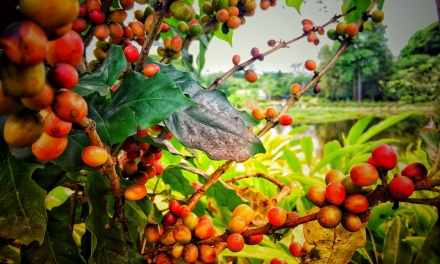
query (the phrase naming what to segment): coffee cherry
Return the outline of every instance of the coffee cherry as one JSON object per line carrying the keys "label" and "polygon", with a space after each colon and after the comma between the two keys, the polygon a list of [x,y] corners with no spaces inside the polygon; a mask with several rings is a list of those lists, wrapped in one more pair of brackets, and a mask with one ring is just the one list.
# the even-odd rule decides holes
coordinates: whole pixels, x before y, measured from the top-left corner
{"label": "coffee cherry", "polygon": [[289,114],[282,114],[284,115],[280,115],[278,120],[280,124],[280,125],[284,126],[288,126],[292,124],[293,119],[292,118]]}
{"label": "coffee cherry", "polygon": [[317,29],[318,34],[320,35],[324,35],[325,31],[324,27],[320,26],[318,26]]}
{"label": "coffee cherry", "polygon": [[352,180],[350,176],[351,175],[346,175],[348,176],[345,176],[341,182],[341,183],[344,187],[346,191],[347,195],[355,194],[359,193],[362,189],[362,187],[355,185]]}
{"label": "coffee cherry", "polygon": [[274,39],[270,39],[270,41],[269,39],[267,43],[269,47],[274,47],[276,45],[276,41]]}
{"label": "coffee cherry", "polygon": [[[55,95],[55,91],[50,84],[46,83],[44,86],[42,91],[36,95],[31,97],[24,97],[20,99],[21,103],[27,108],[37,111],[41,110],[49,106],[53,101],[53,99]],[[6,107],[10,107],[8,103],[3,102],[1,98],[0,97],[0,102],[4,103]],[[12,109],[12,113],[14,113],[14,109],[16,108],[15,104],[13,104]],[[22,106],[19,109],[23,110]],[[1,88],[0,91],[1,93]],[[1,113],[1,108],[0,111]]]}
{"label": "coffee cherry", "polygon": [[264,236],[262,235],[253,235],[255,236],[250,236],[247,238],[245,238],[245,243],[248,245],[254,245],[258,244],[263,240]]}
{"label": "coffee cherry", "polygon": [[140,54],[139,53],[138,49],[133,45],[130,45],[124,48],[124,53],[126,60],[130,63],[135,63],[138,59]]}
{"label": "coffee cherry", "polygon": [[362,226],[361,220],[360,219],[357,215],[350,213],[344,213],[342,217],[341,223],[342,225],[347,231],[354,232],[358,231]]}
{"label": "coffee cherry", "polygon": [[144,229],[144,236],[149,243],[156,243],[160,241],[160,236],[156,226],[152,224],[147,224]]}
{"label": "coffee cherry", "polygon": [[256,82],[256,81],[258,77],[257,75],[253,70],[249,69],[244,72],[244,77],[248,82],[252,83]]}
{"label": "coffee cherry", "polygon": [[273,258],[272,260],[271,258],[270,264],[287,264],[289,263],[285,260],[281,258]]}
{"label": "coffee cherry", "polygon": [[249,206],[245,204],[240,204],[240,205],[236,207],[232,213],[232,218],[238,216],[242,217],[247,225],[249,225],[252,220],[254,214],[254,210]]}
{"label": "coffee cherry", "polygon": [[142,151],[141,154],[140,159],[143,164],[152,164],[155,160],[154,154],[149,151]]}
{"label": "coffee cherry", "polygon": [[53,112],[63,121],[75,123],[80,121],[87,115],[88,111],[88,107],[86,102],[81,96],[76,93],[68,91],[63,91],[56,94],[52,106]]}
{"label": "coffee cherry", "polygon": [[351,23],[347,25],[346,30],[347,35],[353,38],[354,37],[356,36],[359,30],[357,24],[353,23]]}
{"label": "coffee cherry", "polygon": [[168,227],[164,227],[164,231],[161,233],[160,238],[160,243],[164,245],[171,245],[175,243],[176,242],[174,238],[173,232],[175,228],[174,226],[166,226]]}
{"label": "coffee cherry", "polygon": [[265,117],[268,119],[272,119],[276,117],[276,110],[272,107],[268,107],[265,111]]}
{"label": "coffee cherry", "polygon": [[337,26],[336,24],[336,29],[335,29],[337,34],[340,36],[344,36],[346,33],[347,23],[345,22],[338,22]]}
{"label": "coffee cherry", "polygon": [[368,209],[368,210],[362,213],[358,214],[359,217],[361,221],[361,223],[365,223],[369,221],[372,217],[372,213],[371,210]]}
{"label": "coffee cherry", "polygon": [[378,167],[388,170],[390,170],[394,168],[397,164],[397,155],[394,149],[390,146],[386,144],[384,144],[377,146],[372,152],[372,156],[375,166]]}
{"label": "coffee cherry", "polygon": [[366,163],[367,163],[376,167],[376,164],[375,166],[374,161],[371,155],[367,160]]}
{"label": "coffee cherry", "polygon": [[108,155],[107,151],[103,148],[99,146],[89,146],[85,148],[84,148],[81,154],[82,159],[87,165],[92,166],[100,166],[104,164],[107,160]]}
{"label": "coffee cherry", "polygon": [[46,56],[47,61],[51,66],[55,66],[58,63],[66,63],[76,67],[81,60],[84,52],[84,47],[81,36],[76,32],[71,30],[60,38],[49,42],[49,47],[48,52]]}
{"label": "coffee cherry", "polygon": [[172,248],[170,253],[173,258],[176,259],[180,258],[182,256],[183,250],[185,246],[180,244],[174,244]]}
{"label": "coffee cherry", "polygon": [[195,24],[191,26],[188,31],[188,35],[193,36],[197,36],[201,34],[202,30],[202,26],[198,24]]}
{"label": "coffee cherry", "polygon": [[64,137],[68,135],[72,128],[72,123],[70,122],[66,122],[60,119],[56,116],[54,112],[50,112],[46,117],[44,121],[44,132],[51,137],[60,138]]}
{"label": "coffee cherry", "polygon": [[98,25],[103,23],[105,20],[105,14],[102,10],[98,9],[94,9],[90,11],[89,12],[89,18],[91,22]]}
{"label": "coffee cherry", "polygon": [[149,165],[145,166],[142,170],[147,174],[148,179],[150,179],[154,177],[157,173],[155,167],[151,165]]}
{"label": "coffee cherry", "polygon": [[189,230],[193,231],[198,223],[199,223],[199,221],[198,217],[194,213],[190,212],[183,217],[182,222],[185,226],[189,228]]}
{"label": "coffee cherry", "polygon": [[199,259],[204,263],[213,263],[216,261],[217,257],[217,253],[215,249],[212,246],[208,245],[201,245],[199,249]]}
{"label": "coffee cherry", "polygon": [[316,68],[316,63],[312,60],[307,60],[305,63],[305,68],[310,71],[314,71]]}
{"label": "coffee cherry", "polygon": [[21,66],[32,66],[44,61],[48,50],[48,40],[43,30],[36,24],[30,21],[18,21],[9,25],[3,32],[0,38],[0,45],[2,48],[4,53],[10,61]]}
{"label": "coffee cherry", "polygon": [[60,156],[64,151],[67,147],[68,143],[68,138],[66,137],[55,138],[50,136],[43,132],[40,137],[36,142],[32,144],[32,152],[38,160],[44,161],[48,161],[53,160]]}
{"label": "coffee cherry", "polygon": [[137,172],[138,170],[137,161],[128,159],[124,161],[122,167],[123,167],[122,171],[125,177],[126,176],[130,176]]}
{"label": "coffee cherry", "polygon": [[74,67],[69,64],[63,63],[57,63],[52,69],[51,68],[47,74],[47,78],[50,83],[56,88],[62,88],[71,89],[75,88],[78,82],[78,73]]}
{"label": "coffee cherry", "polygon": [[289,246],[289,250],[291,254],[295,257],[301,257],[302,253],[302,251],[303,249],[301,244],[297,242],[292,242]]}
{"label": "coffee cherry", "polygon": [[179,209],[179,217],[181,217],[181,218],[185,216],[187,214],[191,212],[191,210],[188,205],[181,205]]}
{"label": "coffee cherry", "polygon": [[325,194],[327,201],[331,204],[336,205],[338,206],[343,204],[346,197],[346,193],[345,189],[341,183],[336,182],[332,182],[327,185],[327,186],[325,190]]}
{"label": "coffee cherry", "polygon": [[254,46],[251,50],[251,52],[250,52],[252,57],[254,58],[258,56],[259,54],[259,49],[255,47]]}
{"label": "coffee cherry", "polygon": [[257,58],[259,61],[263,61],[264,59],[264,54],[259,54],[257,57]]}
{"label": "coffee cherry", "polygon": [[332,182],[338,182],[340,183],[345,176],[341,171],[334,169],[332,170],[331,170],[326,174],[325,179],[326,185],[327,185]]}
{"label": "coffee cherry", "polygon": [[258,108],[254,109],[253,109],[251,113],[252,117],[258,120],[262,120],[265,116],[263,110],[262,110]]}
{"label": "coffee cherry", "polygon": [[156,262],[154,263],[169,264],[174,264],[175,262],[173,258],[167,254],[165,253],[159,253],[156,257]]}
{"label": "coffee cherry", "polygon": [[134,0],[119,0],[121,7],[125,10],[131,10],[134,6]]}
{"label": "coffee cherry", "polygon": [[211,237],[213,233],[213,224],[207,221],[202,221],[198,223],[194,229],[194,233],[197,238],[201,239],[205,239]]}
{"label": "coffee cherry", "polygon": [[338,35],[335,29],[329,29],[327,32],[327,36],[330,38],[328,39],[335,40],[338,38]]}
{"label": "coffee cherry", "polygon": [[203,216],[199,217],[199,222],[202,221],[207,221],[211,223],[213,223],[213,220],[211,216],[207,215],[201,215]]}
{"label": "coffee cherry", "polygon": [[227,245],[228,249],[232,252],[238,252],[242,250],[244,246],[244,239],[242,235],[237,233],[232,233],[227,239]]}
{"label": "coffee cherry", "polygon": [[354,184],[362,187],[370,185],[376,182],[379,177],[379,174],[376,168],[370,164],[366,163],[361,163],[352,167],[350,171],[350,176]]}
{"label": "coffee cherry", "polygon": [[303,31],[306,33],[310,32],[313,28],[313,25],[311,24],[304,24],[303,27]]}
{"label": "coffee cherry", "polygon": [[409,178],[405,176],[397,176],[390,181],[389,186],[389,190],[392,196],[398,200],[402,200],[406,199],[411,196],[414,191],[415,186],[414,185],[413,181]]}
{"label": "coffee cherry", "polygon": [[325,228],[335,228],[341,222],[342,218],[342,212],[337,206],[333,205],[328,205],[323,207],[318,211],[317,216],[317,220],[320,225]]}
{"label": "coffee cherry", "polygon": [[140,200],[146,196],[147,192],[147,190],[145,186],[143,185],[133,184],[126,189],[124,195],[125,193],[125,198],[128,200]]}
{"label": "coffee cherry", "polygon": [[354,194],[347,196],[344,202],[344,208],[348,211],[352,213],[362,213],[368,210],[369,204],[367,199],[363,195],[359,194]]}
{"label": "coffee cherry", "polygon": [[145,66],[143,70],[143,74],[147,77],[151,77],[158,72],[160,72],[160,68],[157,64],[151,63]]}
{"label": "coffee cherry", "polygon": [[174,214],[174,215],[178,215],[179,213],[180,206],[180,202],[176,200],[171,200],[169,204],[169,208],[170,212]]}
{"label": "coffee cherry", "polygon": [[164,169],[164,167],[162,163],[158,160],[154,160],[151,165],[155,168],[156,172],[156,175],[161,175],[163,173]]}
{"label": "coffee cherry", "polygon": [[192,235],[190,229],[184,225],[176,225],[173,231],[173,236],[176,242],[180,244],[186,244],[190,242],[192,237]]}
{"label": "coffee cherry", "polygon": [[44,130],[44,123],[43,119],[39,113],[28,111],[22,111],[22,112],[9,116],[4,126],[3,135],[5,140],[8,144],[17,148],[21,148],[30,146],[38,140],[42,134]]}
{"label": "coffee cherry", "polygon": [[268,213],[267,216],[270,223],[271,224],[274,226],[282,226],[286,221],[287,217],[287,213],[285,209],[280,207],[274,206],[276,207],[271,208]]}
{"label": "coffee cherry", "polygon": [[148,175],[143,171],[136,171],[132,176],[132,182],[137,184],[144,185],[148,182]]}
{"label": "coffee cherry", "polygon": [[375,10],[371,15],[372,21],[376,23],[378,23],[382,22],[384,18],[384,14],[382,10]]}
{"label": "coffee cherry", "polygon": [[314,86],[313,91],[314,92],[312,93],[317,94],[321,91],[321,85],[322,84],[318,83]]}
{"label": "coffee cherry", "polygon": [[197,247],[194,244],[190,243],[186,245],[182,252],[182,259],[187,263],[191,263],[196,262],[199,256],[199,251]]}
{"label": "coffee cherry", "polygon": [[325,188],[319,185],[314,185],[310,187],[307,193],[309,200],[314,204],[319,207],[323,207],[327,202],[325,194]]}
{"label": "coffee cherry", "polygon": [[167,212],[162,218],[161,223],[164,228],[168,227],[169,226],[174,226],[176,222],[177,221],[176,216],[174,216],[171,212]]}
{"label": "coffee cherry", "polygon": [[170,49],[176,52],[179,52],[181,50],[182,46],[182,39],[178,36],[174,36],[171,38]]}
{"label": "coffee cherry", "polygon": [[5,60],[5,64],[2,63],[2,67],[0,67],[0,77],[2,80],[2,88],[3,92],[11,96],[19,98],[28,97],[32,97],[37,95],[43,91],[45,84],[45,68],[42,62],[35,65],[34,66],[22,67],[9,61]]}
{"label": "coffee cherry", "polygon": [[246,227],[246,223],[244,219],[243,218],[239,216],[236,216],[231,219],[231,220],[228,227],[228,230],[233,233],[239,233],[243,232]]}
{"label": "coffee cherry", "polygon": [[422,164],[420,163],[411,163],[404,168],[401,173],[402,176],[405,176],[411,179],[414,183],[423,180],[427,178],[428,172],[427,168]]}
{"label": "coffee cherry", "polygon": [[229,15],[228,11],[226,9],[222,9],[218,11],[217,10],[216,17],[217,21],[221,23],[223,23],[227,22],[230,16]]}
{"label": "coffee cherry", "polygon": [[291,85],[290,89],[290,93],[293,95],[295,95],[299,93],[300,91],[301,93],[302,88],[300,84],[296,83],[295,83]]}
{"label": "coffee cherry", "polygon": [[207,2],[209,1],[203,3],[201,9],[202,7],[203,12],[208,15],[214,14],[213,13],[214,9],[211,3],[211,2]]}

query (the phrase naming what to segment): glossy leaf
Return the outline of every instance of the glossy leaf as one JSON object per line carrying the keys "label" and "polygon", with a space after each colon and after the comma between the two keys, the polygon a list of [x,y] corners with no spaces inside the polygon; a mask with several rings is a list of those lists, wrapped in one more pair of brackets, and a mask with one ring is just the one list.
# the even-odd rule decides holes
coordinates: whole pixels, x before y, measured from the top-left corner
{"label": "glossy leaf", "polygon": [[187,99],[179,88],[175,87],[174,83],[165,75],[161,73],[156,73],[153,77],[148,78],[138,73],[129,73],[124,76],[121,84],[114,94],[112,102],[105,107],[99,110],[104,120],[113,144],[121,142],[127,137],[135,134],[137,125],[141,125],[141,128],[150,127],[161,122],[177,109],[184,106],[194,105],[196,104]]}
{"label": "glossy leaf", "polygon": [[113,86],[121,73],[125,71],[127,67],[125,57],[120,46],[112,45],[111,44],[108,55],[104,61],[99,69],[92,73],[88,72],[81,74],[77,85],[73,91],[83,96],[90,94],[94,92],[98,92],[101,96],[105,96],[108,92],[108,88]]}
{"label": "glossy leaf", "polygon": [[[316,220],[303,224],[304,237],[309,244],[315,244],[320,259],[314,263],[348,263],[354,253],[357,249],[365,246],[366,238],[365,225],[359,230],[355,232],[349,232],[339,224],[336,228],[327,229],[329,228],[323,228]],[[307,213],[315,213],[320,209],[315,206]]]}
{"label": "glossy leaf", "polygon": [[233,37],[233,30],[229,30],[228,34],[223,34],[222,30],[221,30],[223,23],[220,23],[219,28],[219,30],[215,31],[214,32],[214,36],[229,43],[230,46],[233,47],[232,39]]}
{"label": "glossy leaf", "polygon": [[341,157],[353,152],[358,151],[366,147],[363,145],[355,145],[353,146],[345,147],[333,152],[325,157],[317,164],[314,167],[310,174],[311,175],[315,174],[317,172],[322,168],[333,161]]}
{"label": "glossy leaf", "polygon": [[371,1],[367,0],[344,0],[343,3],[342,11],[345,12],[349,9],[354,6],[356,6],[356,10],[355,10],[348,14],[344,17],[345,22],[350,23],[357,23],[360,18],[362,17],[362,13],[365,12],[369,5],[370,5]]}
{"label": "glossy leaf", "polygon": [[162,177],[163,182],[166,184],[170,185],[171,189],[179,192],[185,196],[186,197],[190,196],[194,191],[194,188],[188,180],[183,174],[181,168],[174,166],[168,166],[164,171]]}
{"label": "glossy leaf", "polygon": [[[20,240],[23,244],[27,245],[35,240],[42,244],[45,234],[47,219],[45,204],[46,192],[39,187],[31,178],[32,172],[38,168],[43,168],[43,165],[27,163],[16,158],[9,153],[7,145],[3,139],[3,135],[1,132],[0,137],[0,194],[0,237],[5,238],[12,238]],[[0,121],[0,131],[3,131],[3,125]]]}
{"label": "glossy leaf", "polygon": [[375,114],[373,114],[369,116],[361,119],[354,124],[351,128],[349,132],[345,141],[345,146],[356,144],[359,138],[364,132],[367,127],[373,119],[375,116]]}
{"label": "glossy leaf", "polygon": [[[423,140],[421,146],[422,149],[426,152],[428,159],[429,164],[434,172],[438,171],[440,168],[440,141],[436,126],[431,116],[430,118],[426,120],[422,123],[422,127],[419,133]],[[431,174],[432,176],[432,171]]]}
{"label": "glossy leaf", "polygon": [[409,234],[409,232],[407,228],[401,218],[397,216],[391,225],[385,237],[383,251],[387,253],[383,255],[383,263],[396,263],[400,264],[411,263],[411,246],[401,240],[405,239]]}
{"label": "glossy leaf", "polygon": [[21,250],[21,257],[22,263],[40,263],[55,264],[59,263],[72,264],[84,263],[80,256],[78,247],[73,238],[72,233],[69,228],[69,221],[60,220],[53,217],[49,210],[48,213],[48,222],[43,243],[40,245],[35,241],[28,246],[24,246]]}
{"label": "glossy leaf", "polygon": [[286,0],[286,5],[290,7],[294,7],[297,11],[300,15],[301,14],[300,10],[301,4],[302,4],[304,0]]}
{"label": "glossy leaf", "polygon": [[378,0],[377,5],[377,9],[381,9],[380,10],[382,9],[385,2],[385,0]]}

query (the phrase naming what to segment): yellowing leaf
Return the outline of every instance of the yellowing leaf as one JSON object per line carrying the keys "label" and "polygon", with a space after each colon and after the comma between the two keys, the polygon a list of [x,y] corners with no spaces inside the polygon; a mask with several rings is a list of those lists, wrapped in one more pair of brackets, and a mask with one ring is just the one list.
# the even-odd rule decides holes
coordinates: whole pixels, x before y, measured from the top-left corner
{"label": "yellowing leaf", "polygon": [[[316,221],[312,221],[303,225],[304,234],[306,241],[310,244],[314,244],[318,253],[318,259],[313,259],[311,263],[319,264],[328,263],[326,264],[335,263],[349,263],[356,249],[364,247],[366,242],[366,238],[365,223],[359,231],[355,232],[350,232],[346,230],[340,225],[333,229],[324,228]],[[319,208],[315,206],[306,213],[314,213],[319,211]]]}

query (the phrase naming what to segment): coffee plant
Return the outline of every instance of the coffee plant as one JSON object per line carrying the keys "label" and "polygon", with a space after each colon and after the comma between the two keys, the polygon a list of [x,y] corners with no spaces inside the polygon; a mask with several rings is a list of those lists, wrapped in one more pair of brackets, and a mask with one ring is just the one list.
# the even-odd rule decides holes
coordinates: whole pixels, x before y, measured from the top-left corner
{"label": "coffee plant", "polygon": [[[215,0],[198,2],[199,13],[193,7],[194,1],[100,0],[4,0],[0,7],[0,215],[0,253],[3,261],[27,263],[215,263],[236,262],[242,257],[279,263],[349,263],[356,251],[372,263],[369,251],[376,252],[374,240],[368,251],[366,228],[380,227],[380,219],[393,215],[383,208],[391,204],[396,213],[408,213],[416,203],[417,223],[405,223],[398,216],[390,225],[380,258],[374,253],[376,263],[438,263],[440,257],[438,241],[440,226],[438,212],[440,204],[438,171],[440,167],[439,134],[433,119],[429,117],[420,131],[424,159],[408,163],[401,171],[397,166],[400,160],[391,145],[395,140],[369,141],[375,134],[411,115],[404,114],[388,119],[365,131],[373,116],[360,120],[345,139],[344,147],[332,141],[326,145],[324,158],[318,162],[312,161],[310,138],[302,138],[298,143],[280,136],[272,140],[270,130],[278,125],[290,126],[294,120],[287,112],[309,88],[318,94],[321,89],[319,80],[363,29],[364,23],[380,23],[384,19],[383,0],[343,1],[342,13],[329,18],[327,23],[318,26],[310,19],[301,20],[302,35],[287,41],[268,40],[269,50],[253,47],[249,59],[241,63],[240,55],[233,55],[231,69],[207,87],[201,87],[192,76],[195,71],[188,48],[195,39],[203,44],[198,62],[199,73],[203,67],[205,50],[213,36],[230,42],[234,29],[245,26],[246,18],[256,14],[257,2],[252,0]],[[315,74],[306,85],[291,84],[291,97],[281,109],[254,109],[251,114],[235,109],[217,87],[232,74],[242,70],[247,82],[258,82],[258,75],[247,66],[304,39],[315,45],[325,36],[342,44],[332,59],[320,71],[313,60],[304,61],[304,67]],[[300,144],[310,171],[304,174],[292,144]],[[270,162],[282,156],[293,174],[285,175]],[[94,60],[86,60],[85,51],[95,37]],[[276,0],[260,0],[261,11],[277,4]],[[411,238],[407,226],[414,226],[423,242]],[[292,0],[285,3],[298,9],[303,0]],[[176,70],[173,61],[181,61],[187,71]],[[154,42],[160,43],[155,57],[150,54]],[[135,7],[135,2],[145,9],[133,11],[134,18],[127,12]],[[304,239],[290,233],[302,229]],[[245,175],[237,169],[239,164],[246,168]],[[421,216],[430,211],[429,219]],[[410,249],[419,244],[418,251]]]}

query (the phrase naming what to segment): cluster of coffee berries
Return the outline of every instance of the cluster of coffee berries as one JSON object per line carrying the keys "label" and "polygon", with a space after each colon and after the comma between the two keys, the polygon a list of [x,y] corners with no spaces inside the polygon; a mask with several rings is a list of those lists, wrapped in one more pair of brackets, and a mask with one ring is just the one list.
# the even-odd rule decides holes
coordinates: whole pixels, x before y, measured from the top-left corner
{"label": "cluster of coffee berries", "polygon": [[320,35],[323,35],[325,32],[324,28],[321,26],[314,26],[312,21],[309,19],[305,19],[301,22],[304,28],[302,28],[304,33],[307,37],[308,42],[314,43],[315,45],[319,45],[319,40],[317,35],[316,32]]}
{"label": "cluster of coffee berries", "polygon": [[359,27],[354,23],[347,24],[347,23],[342,21],[337,24],[335,29],[329,29],[327,32],[327,36],[332,40],[336,40],[340,37],[345,38],[349,37],[351,38],[355,37],[358,33],[359,31]]}
{"label": "cluster of coffee berries", "polygon": [[[167,54],[171,55],[171,59],[174,60],[179,58],[181,53],[180,52],[180,51],[182,47],[182,40],[180,36],[173,36],[172,38],[168,37],[164,39],[164,46],[160,46],[157,48],[157,52],[159,56],[165,57]],[[193,20],[197,22],[199,21],[195,20]]]}
{"label": "cluster of coffee berries", "polygon": [[[88,113],[87,103],[81,96],[69,90],[74,88],[78,82],[78,74],[75,68],[81,61],[84,50],[82,39],[79,34],[72,30],[72,23],[77,17],[79,13],[79,5],[77,1],[67,1],[55,4],[50,1],[19,1],[19,11],[27,20],[13,22],[0,33],[0,46],[3,51],[3,55],[0,59],[0,115],[10,115],[5,125],[4,132],[4,139],[9,145],[19,148],[32,146],[32,151],[36,158],[43,161],[53,160],[61,155],[68,145],[68,135],[72,128],[72,123],[80,122]],[[91,166],[97,166],[97,160],[102,161],[101,155],[96,160],[89,150],[84,150],[84,161]],[[98,147],[101,154],[104,149]],[[43,64],[46,59],[47,67]]]}
{"label": "cluster of coffee berries", "polygon": [[[261,120],[265,118],[265,119],[270,121],[271,120],[275,118],[277,114],[276,110],[272,107],[268,107],[264,112],[262,109],[258,108],[253,109],[251,113],[252,117],[260,121]],[[292,124],[293,120],[292,116],[288,114],[283,114],[279,116],[278,121],[280,125],[284,126],[288,126]]]}
{"label": "cluster of coffee berries", "polygon": [[275,7],[277,3],[277,1],[275,0],[260,0],[260,7],[262,10],[266,10],[270,8],[268,7]]}
{"label": "cluster of coffee berries", "polygon": [[[148,181],[150,179],[157,175],[161,175],[164,170],[164,166],[160,160],[163,154],[162,149],[144,142],[137,141],[134,137],[128,137],[123,143],[121,147],[122,152],[119,161],[120,168],[123,176],[131,180],[134,184],[128,187],[125,191],[125,198],[129,200],[138,200],[142,199],[146,196],[147,192],[145,185]],[[148,128],[142,129],[138,125],[137,128],[136,138],[142,138],[147,135],[152,136],[152,135]],[[160,131],[164,128],[157,126],[150,128],[154,131]],[[172,136],[169,132],[168,134]]]}

